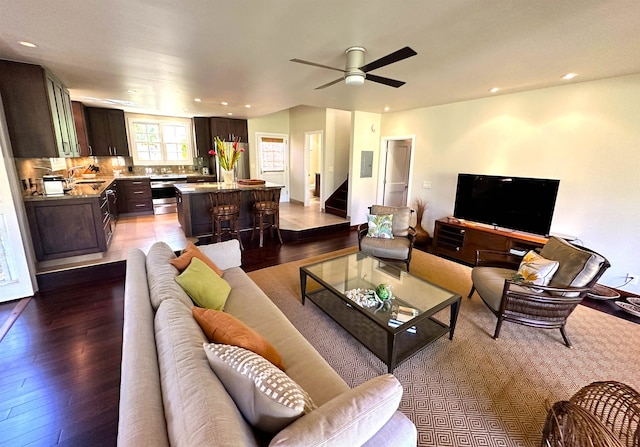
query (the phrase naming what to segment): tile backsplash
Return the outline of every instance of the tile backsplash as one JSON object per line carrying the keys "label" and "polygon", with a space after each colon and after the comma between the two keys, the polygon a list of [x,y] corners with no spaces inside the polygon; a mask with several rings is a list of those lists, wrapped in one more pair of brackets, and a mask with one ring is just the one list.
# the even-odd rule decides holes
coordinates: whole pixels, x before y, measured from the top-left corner
{"label": "tile backsplash", "polygon": [[[65,158],[52,159],[48,158],[15,158],[14,161],[19,179],[24,179],[28,182],[31,178],[35,183],[35,179],[52,173],[61,175],[67,177],[69,168],[83,166],[87,168],[91,165],[99,167],[98,175],[111,177],[119,175],[145,175],[169,173],[180,173],[190,174],[198,172],[195,166],[181,166],[176,165],[172,166],[134,166],[133,161],[131,157],[91,157]],[[79,169],[76,174],[78,176],[85,171],[83,169]],[[66,169],[59,169],[66,165]]]}

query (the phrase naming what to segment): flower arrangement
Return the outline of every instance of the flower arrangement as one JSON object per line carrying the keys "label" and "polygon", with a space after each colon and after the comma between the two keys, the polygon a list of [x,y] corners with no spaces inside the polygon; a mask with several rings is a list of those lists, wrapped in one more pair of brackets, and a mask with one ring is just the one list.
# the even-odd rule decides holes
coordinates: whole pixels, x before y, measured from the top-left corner
{"label": "flower arrangement", "polygon": [[226,171],[231,171],[237,163],[244,150],[243,148],[239,147],[239,137],[234,137],[230,145],[218,136],[217,135],[214,139],[215,150],[209,150],[210,155],[218,157],[219,164],[222,169]]}

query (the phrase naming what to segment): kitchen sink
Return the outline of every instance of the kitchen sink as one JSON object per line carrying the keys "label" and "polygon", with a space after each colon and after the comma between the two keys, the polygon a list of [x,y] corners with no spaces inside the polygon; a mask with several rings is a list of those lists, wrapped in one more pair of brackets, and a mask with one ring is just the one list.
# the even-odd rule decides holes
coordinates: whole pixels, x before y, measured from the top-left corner
{"label": "kitchen sink", "polygon": [[77,179],[79,180],[75,180],[75,184],[100,184],[105,182],[105,180],[89,179]]}

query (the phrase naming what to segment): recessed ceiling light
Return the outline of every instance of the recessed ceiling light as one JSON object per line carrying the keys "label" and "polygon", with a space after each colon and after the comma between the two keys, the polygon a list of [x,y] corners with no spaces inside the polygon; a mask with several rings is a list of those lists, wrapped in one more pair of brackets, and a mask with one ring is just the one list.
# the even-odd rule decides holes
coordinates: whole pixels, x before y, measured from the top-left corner
{"label": "recessed ceiling light", "polygon": [[249,109],[250,107],[251,109],[251,105],[250,104],[246,104],[244,107]]}
{"label": "recessed ceiling light", "polygon": [[390,110],[390,107],[386,106],[385,108],[384,106],[384,111],[387,112]]}
{"label": "recessed ceiling light", "polygon": [[496,93],[501,89],[497,87],[494,87],[490,89],[489,92],[494,93]]}
{"label": "recessed ceiling light", "polygon": [[133,89],[129,89],[125,91],[128,93],[136,93],[137,91]]}
{"label": "recessed ceiling light", "polygon": [[224,101],[220,103],[222,104],[220,105],[227,106],[228,104],[228,102]]}
{"label": "recessed ceiling light", "polygon": [[576,73],[568,73],[564,75],[563,74],[562,79],[566,80],[570,80],[578,76]]}
{"label": "recessed ceiling light", "polygon": [[197,102],[201,102],[201,98],[194,98],[194,101]]}
{"label": "recessed ceiling light", "polygon": [[37,45],[31,42],[27,41],[19,41],[18,43],[23,46],[31,48],[36,48],[37,46]]}
{"label": "recessed ceiling light", "polygon": [[232,116],[234,114],[232,112],[228,112],[227,114],[228,116]]}

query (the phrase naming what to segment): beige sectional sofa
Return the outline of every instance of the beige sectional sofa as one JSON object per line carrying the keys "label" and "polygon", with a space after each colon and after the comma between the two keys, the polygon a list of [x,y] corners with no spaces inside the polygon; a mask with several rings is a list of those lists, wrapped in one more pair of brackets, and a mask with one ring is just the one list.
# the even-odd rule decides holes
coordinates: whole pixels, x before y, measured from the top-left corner
{"label": "beige sectional sofa", "polygon": [[127,259],[118,446],[187,446],[322,445],[415,446],[417,434],[414,424],[397,409],[402,390],[398,381],[389,373],[351,389],[242,270],[240,250],[237,240],[198,247],[224,271],[223,278],[232,286],[224,310],[258,332],[276,348],[286,366],[285,373],[307,392],[318,408],[304,415],[278,433],[266,434],[255,429],[246,421],[221,382],[210,367],[203,344],[209,343],[192,314],[192,301],[174,280],[179,272],[169,262],[175,255],[166,243],[156,243],[146,255],[138,249],[131,250]]}

